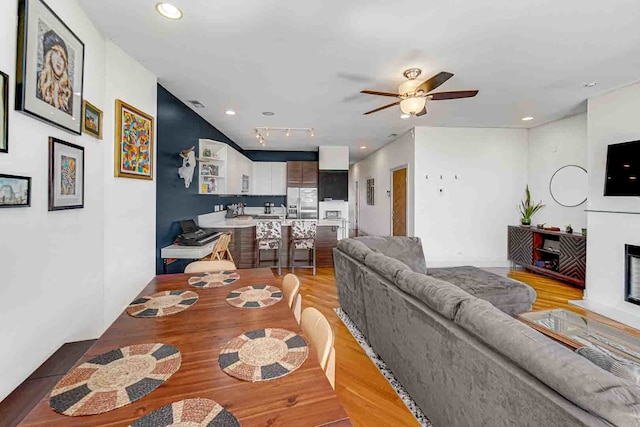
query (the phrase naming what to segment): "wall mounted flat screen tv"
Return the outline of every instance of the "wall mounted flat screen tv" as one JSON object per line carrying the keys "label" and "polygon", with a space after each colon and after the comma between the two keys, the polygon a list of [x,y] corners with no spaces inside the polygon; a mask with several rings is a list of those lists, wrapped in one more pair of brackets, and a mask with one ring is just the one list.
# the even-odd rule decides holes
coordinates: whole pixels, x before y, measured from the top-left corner
{"label": "wall mounted flat screen tv", "polygon": [[640,197],[640,141],[633,141],[624,143],[609,145],[608,148],[604,196],[633,196]]}

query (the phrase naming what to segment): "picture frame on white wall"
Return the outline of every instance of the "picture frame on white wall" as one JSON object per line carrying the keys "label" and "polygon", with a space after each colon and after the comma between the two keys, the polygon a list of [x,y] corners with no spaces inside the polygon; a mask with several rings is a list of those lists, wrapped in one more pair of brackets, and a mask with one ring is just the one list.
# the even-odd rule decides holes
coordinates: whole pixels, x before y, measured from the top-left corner
{"label": "picture frame on white wall", "polygon": [[41,0],[19,0],[16,81],[16,109],[41,120],[78,135],[82,133],[82,115],[84,64],[84,44],[62,20]]}
{"label": "picture frame on white wall", "polygon": [[49,211],[84,208],[84,148],[79,146],[50,136],[49,141]]}
{"label": "picture frame on white wall", "polygon": [[0,72],[0,153],[8,153],[8,122],[9,118],[8,114],[9,108],[8,102],[9,94],[9,76],[1,71]]}
{"label": "picture frame on white wall", "polygon": [[31,204],[31,177],[20,176],[5,174],[0,174],[0,208],[29,207]]}

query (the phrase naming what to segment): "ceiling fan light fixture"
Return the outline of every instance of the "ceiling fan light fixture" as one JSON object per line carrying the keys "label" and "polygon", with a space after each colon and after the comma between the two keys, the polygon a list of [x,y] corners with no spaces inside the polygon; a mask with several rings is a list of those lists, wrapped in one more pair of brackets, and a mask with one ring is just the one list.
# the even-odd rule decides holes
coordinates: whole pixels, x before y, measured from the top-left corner
{"label": "ceiling fan light fixture", "polygon": [[399,85],[398,93],[401,95],[411,94],[415,93],[416,89],[419,85],[419,82],[416,80],[408,80]]}
{"label": "ceiling fan light fixture", "polygon": [[402,119],[407,119],[411,117],[411,115],[409,114],[403,114],[399,117]]}
{"label": "ceiling fan light fixture", "polygon": [[404,114],[414,115],[421,111],[425,108],[426,103],[426,99],[422,97],[412,97],[404,99],[400,102],[400,108]]}

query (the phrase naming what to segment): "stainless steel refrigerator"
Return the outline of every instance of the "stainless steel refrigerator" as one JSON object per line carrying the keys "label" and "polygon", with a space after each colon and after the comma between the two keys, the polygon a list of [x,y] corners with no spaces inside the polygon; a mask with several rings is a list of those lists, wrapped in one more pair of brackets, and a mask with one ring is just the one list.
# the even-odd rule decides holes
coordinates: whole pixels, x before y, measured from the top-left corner
{"label": "stainless steel refrigerator", "polygon": [[318,188],[305,188],[289,187],[287,190],[287,218],[304,219],[318,219]]}

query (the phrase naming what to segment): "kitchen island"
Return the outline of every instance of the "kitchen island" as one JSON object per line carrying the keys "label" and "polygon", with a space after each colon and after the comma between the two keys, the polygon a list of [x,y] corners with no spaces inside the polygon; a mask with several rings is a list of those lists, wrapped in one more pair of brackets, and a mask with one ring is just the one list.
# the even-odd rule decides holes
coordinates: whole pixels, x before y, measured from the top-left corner
{"label": "kitchen island", "polygon": [[[198,226],[220,232],[231,232],[232,236],[229,249],[238,268],[255,268],[273,265],[277,265],[276,250],[269,251],[265,250],[260,254],[261,266],[257,262],[256,225],[258,221],[267,221],[271,219],[254,219],[226,218],[219,213],[198,216]],[[316,260],[317,268],[326,267],[333,267],[333,254],[332,249],[336,247],[340,228],[345,226],[342,220],[304,220],[305,221],[317,221]],[[283,246],[280,251],[282,268],[288,268],[291,264],[289,250],[291,220],[281,220]],[[311,264],[312,251],[298,250],[296,254],[296,266],[300,265]]]}

